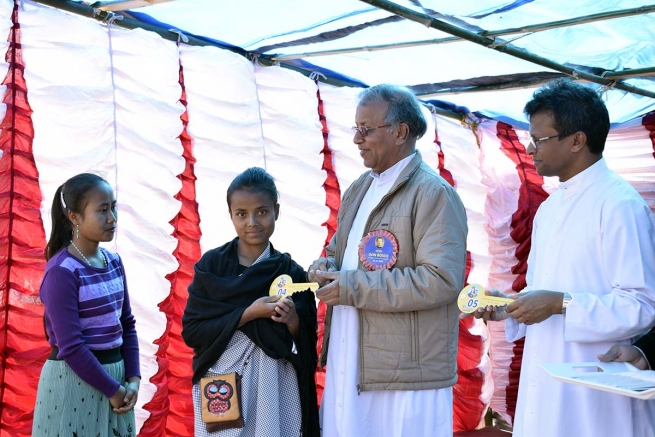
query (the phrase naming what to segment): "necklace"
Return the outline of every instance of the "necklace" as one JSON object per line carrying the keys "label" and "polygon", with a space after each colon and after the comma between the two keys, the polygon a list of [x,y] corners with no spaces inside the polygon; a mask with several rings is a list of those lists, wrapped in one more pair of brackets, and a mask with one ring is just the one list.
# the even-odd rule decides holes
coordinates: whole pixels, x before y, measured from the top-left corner
{"label": "necklace", "polygon": [[[90,262],[82,252],[75,244],[72,239],[70,242],[77,251],[82,257],[86,263],[92,266]],[[104,264],[104,267],[107,267],[107,261],[104,255],[101,250],[101,252]]]}

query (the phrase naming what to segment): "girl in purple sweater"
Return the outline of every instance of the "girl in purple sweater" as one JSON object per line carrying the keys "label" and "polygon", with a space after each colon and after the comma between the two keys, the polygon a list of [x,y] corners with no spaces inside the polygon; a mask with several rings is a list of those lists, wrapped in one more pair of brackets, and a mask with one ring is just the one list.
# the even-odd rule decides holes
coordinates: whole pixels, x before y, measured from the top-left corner
{"label": "girl in purple sweater", "polygon": [[136,435],[134,411],[140,385],[139,352],[134,318],[131,311],[123,263],[118,255],[99,247],[99,242],[110,242],[115,235],[117,218],[116,201],[112,189],[105,180],[94,174],[83,173],[73,177],[57,189],[52,204],[52,231],[44,254],[48,261],[40,289],[40,296],[45,308],[45,329],[52,351],[41,372],[34,414],[32,436],[72,436],[127,437]]}

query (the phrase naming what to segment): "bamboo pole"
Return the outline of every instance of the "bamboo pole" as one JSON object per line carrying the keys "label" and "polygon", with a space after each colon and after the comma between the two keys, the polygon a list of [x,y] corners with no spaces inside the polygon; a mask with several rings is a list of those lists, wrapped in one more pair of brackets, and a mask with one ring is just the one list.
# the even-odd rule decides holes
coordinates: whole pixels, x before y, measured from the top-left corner
{"label": "bamboo pole", "polygon": [[647,68],[631,69],[626,69],[619,71],[607,71],[601,76],[611,79],[620,79],[636,77],[642,77],[651,76],[655,75],[655,67],[645,67]]}
{"label": "bamboo pole", "polygon": [[647,90],[600,76],[571,68],[542,57],[508,45],[497,45],[493,39],[481,35],[433,18],[425,14],[419,13],[386,0],[359,0],[363,2],[432,28],[439,30],[486,47],[535,64],[572,76],[577,79],[581,79],[651,98],[655,98],[655,92]]}
{"label": "bamboo pole", "polygon": [[[492,91],[511,89],[536,87],[549,82],[555,79],[555,77],[546,78],[523,81],[514,81],[495,84],[484,85],[465,87],[449,88],[445,88],[433,91],[415,92],[418,97],[425,97],[442,94],[456,94],[473,92]],[[414,89],[419,87],[415,87],[409,86],[408,88]]]}
{"label": "bamboo pole", "polygon": [[[478,35],[492,37],[525,33],[531,33],[563,27],[630,16],[647,14],[655,11],[655,5],[648,5],[640,7],[588,15],[580,17],[526,26],[492,31],[483,31],[478,33]],[[420,46],[441,44],[462,41],[462,38],[454,36],[449,37],[407,42],[354,47],[341,49],[307,52],[300,54],[279,55],[272,56],[272,60],[282,61],[313,57],[352,53],[377,51]]]}
{"label": "bamboo pole", "polygon": [[107,0],[105,1],[98,1],[92,4],[92,8],[93,7],[100,9],[104,11],[120,11],[150,6],[159,3],[169,2],[174,0]]}
{"label": "bamboo pole", "polygon": [[[455,94],[473,92],[521,88],[528,88],[540,85],[549,82],[557,77],[554,75],[553,77],[540,79],[528,80],[517,80],[485,85],[450,88],[443,88],[432,91],[415,91],[415,94],[420,97],[442,94]],[[648,67],[637,69],[629,69],[618,71],[607,71],[600,76],[613,80],[630,78],[651,76],[655,75],[655,67]],[[415,90],[425,87],[427,85],[418,85],[414,86],[409,86],[410,89]],[[566,75],[563,74],[558,77],[563,77]]]}

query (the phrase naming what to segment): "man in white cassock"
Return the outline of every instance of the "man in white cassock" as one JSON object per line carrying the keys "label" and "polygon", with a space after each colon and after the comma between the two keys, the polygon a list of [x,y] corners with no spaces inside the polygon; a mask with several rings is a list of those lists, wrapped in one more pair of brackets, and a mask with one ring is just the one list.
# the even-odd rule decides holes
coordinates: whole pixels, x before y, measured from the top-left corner
{"label": "man in white cassock", "polygon": [[594,362],[598,354],[617,344],[630,344],[631,340],[649,329],[655,322],[655,219],[647,204],[628,183],[608,168],[602,154],[610,126],[608,112],[600,96],[591,89],[567,80],[557,80],[538,90],[523,110],[529,118],[531,142],[527,150],[540,176],[559,176],[560,186],[539,208],[534,219],[525,289],[505,308],[479,309],[475,317],[494,320],[506,319],[506,335],[509,342],[525,337],[513,437],[560,437],[567,436],[620,437],[655,436],[654,403],[561,382],[549,376],[539,364]]}
{"label": "man in white cassock", "polygon": [[321,361],[323,367],[327,362],[325,387],[320,411],[323,437],[344,436],[451,437],[453,428],[452,407],[452,387],[456,381],[458,310],[456,300],[465,276],[467,224],[465,210],[455,190],[423,161],[415,146],[416,140],[426,132],[427,126],[417,99],[409,90],[388,85],[380,85],[362,91],[357,109],[354,141],[368,170],[350,186],[343,196],[338,218],[338,228],[326,250],[327,258],[319,258],[309,269],[309,277],[322,285],[315,295],[328,305]]}

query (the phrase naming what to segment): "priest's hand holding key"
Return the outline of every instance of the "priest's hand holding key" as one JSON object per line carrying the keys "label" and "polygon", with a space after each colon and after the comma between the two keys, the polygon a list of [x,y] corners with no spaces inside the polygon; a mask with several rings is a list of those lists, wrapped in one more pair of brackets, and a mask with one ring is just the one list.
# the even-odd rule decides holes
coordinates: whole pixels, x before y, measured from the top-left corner
{"label": "priest's hand holding key", "polygon": [[482,318],[485,322],[489,320],[496,321],[502,321],[510,316],[505,310],[506,306],[514,300],[511,297],[497,290],[485,290],[480,284],[470,284],[461,291],[458,298],[458,306],[462,313],[459,318],[466,318],[472,316],[479,319]]}
{"label": "priest's hand holding key", "polygon": [[339,304],[339,272],[334,269],[326,258],[319,258],[308,268],[308,280],[316,282],[321,286],[316,292],[316,297],[326,304],[334,306]]}
{"label": "priest's hand holding key", "polygon": [[541,290],[535,290],[512,295],[507,295],[497,290],[486,291],[480,284],[471,284],[462,290],[458,298],[458,306],[462,312],[459,318],[465,318],[471,315],[479,319],[496,321],[500,321],[513,316],[518,322],[529,325],[543,321],[555,314],[562,314],[563,293]]}

